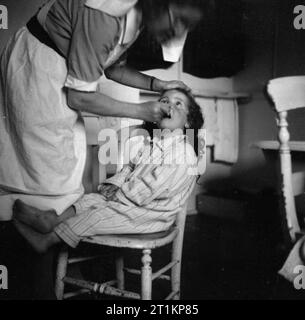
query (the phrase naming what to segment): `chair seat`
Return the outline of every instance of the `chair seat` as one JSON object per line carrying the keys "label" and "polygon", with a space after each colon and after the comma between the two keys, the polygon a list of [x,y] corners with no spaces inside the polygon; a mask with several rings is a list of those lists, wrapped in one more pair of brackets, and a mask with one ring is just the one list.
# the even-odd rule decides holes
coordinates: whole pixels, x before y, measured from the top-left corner
{"label": "chair seat", "polygon": [[168,230],[169,231],[147,234],[135,234],[103,235],[85,238],[86,239],[81,240],[86,243],[96,244],[100,245],[123,248],[142,249],[152,249],[156,248],[161,247],[172,242],[177,236],[179,231],[175,226]]}

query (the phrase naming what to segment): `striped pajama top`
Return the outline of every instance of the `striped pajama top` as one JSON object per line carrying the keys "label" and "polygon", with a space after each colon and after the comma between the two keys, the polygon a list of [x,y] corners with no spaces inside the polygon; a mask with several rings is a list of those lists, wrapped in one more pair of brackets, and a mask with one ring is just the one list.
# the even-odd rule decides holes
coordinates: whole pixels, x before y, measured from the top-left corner
{"label": "striped pajama top", "polygon": [[76,247],[82,238],[98,235],[109,234],[127,234],[150,233],[165,231],[169,229],[175,221],[177,213],[184,207],[194,187],[196,179],[197,159],[193,148],[184,135],[170,133],[162,139],[154,139],[152,143],[141,148],[137,156],[116,175],[106,180],[103,184],[111,184],[119,187],[111,201],[102,194],[96,193],[86,195],[74,204],[76,211],[76,215],[62,223],[55,228],[56,234],[70,246]]}

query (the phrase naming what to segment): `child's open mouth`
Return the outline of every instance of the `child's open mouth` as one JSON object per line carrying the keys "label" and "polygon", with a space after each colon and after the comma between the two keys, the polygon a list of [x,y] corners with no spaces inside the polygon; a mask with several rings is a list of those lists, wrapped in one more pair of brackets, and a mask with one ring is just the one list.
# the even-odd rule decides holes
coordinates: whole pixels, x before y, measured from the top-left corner
{"label": "child's open mouth", "polygon": [[171,119],[173,114],[173,109],[171,106],[168,112],[167,117]]}

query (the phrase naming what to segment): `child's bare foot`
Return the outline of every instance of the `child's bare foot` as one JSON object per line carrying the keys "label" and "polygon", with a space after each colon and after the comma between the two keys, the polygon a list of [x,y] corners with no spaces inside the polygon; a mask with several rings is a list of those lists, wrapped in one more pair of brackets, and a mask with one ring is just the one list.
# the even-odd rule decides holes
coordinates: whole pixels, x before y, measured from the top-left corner
{"label": "child's bare foot", "polygon": [[13,207],[13,218],[25,224],[31,226],[35,230],[41,233],[50,233],[56,227],[59,222],[58,217],[55,211],[50,210],[46,211],[40,210],[34,207],[30,206],[26,204],[20,200],[16,200]]}
{"label": "child's bare foot", "polygon": [[46,234],[39,233],[34,230],[30,227],[16,220],[14,220],[14,224],[15,226],[19,232],[27,241],[33,248],[36,252],[42,254],[46,252],[53,245],[60,243],[61,241],[60,239],[54,232]]}

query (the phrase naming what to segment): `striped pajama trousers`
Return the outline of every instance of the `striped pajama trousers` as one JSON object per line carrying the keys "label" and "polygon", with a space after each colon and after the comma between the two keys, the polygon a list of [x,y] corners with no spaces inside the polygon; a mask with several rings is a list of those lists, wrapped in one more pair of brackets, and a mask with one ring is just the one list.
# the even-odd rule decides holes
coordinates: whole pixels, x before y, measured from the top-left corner
{"label": "striped pajama trousers", "polygon": [[158,200],[156,203],[156,210],[152,210],[152,205],[149,209],[117,201],[107,201],[103,195],[95,193],[85,195],[78,201],[74,205],[76,211],[76,215],[60,224],[55,228],[55,232],[65,243],[74,248],[78,245],[82,238],[99,235],[112,234],[127,234],[150,233],[165,231],[174,223],[177,211],[165,211],[159,210]]}

